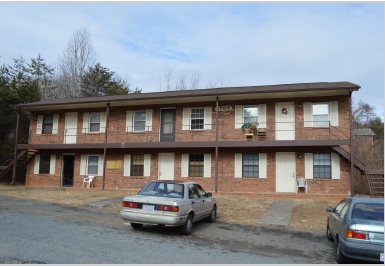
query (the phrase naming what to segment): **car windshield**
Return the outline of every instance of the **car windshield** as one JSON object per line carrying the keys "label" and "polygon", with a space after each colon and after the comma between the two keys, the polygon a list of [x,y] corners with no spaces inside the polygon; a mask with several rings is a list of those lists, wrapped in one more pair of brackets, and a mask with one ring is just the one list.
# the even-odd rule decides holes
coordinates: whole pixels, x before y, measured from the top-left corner
{"label": "car windshield", "polygon": [[372,220],[377,221],[383,221],[384,219],[384,206],[383,204],[363,203],[358,203],[354,205],[352,212],[352,219]]}
{"label": "car windshield", "polygon": [[184,194],[184,185],[182,184],[163,182],[149,182],[139,193],[139,195],[154,196],[160,197],[175,198],[183,198]]}

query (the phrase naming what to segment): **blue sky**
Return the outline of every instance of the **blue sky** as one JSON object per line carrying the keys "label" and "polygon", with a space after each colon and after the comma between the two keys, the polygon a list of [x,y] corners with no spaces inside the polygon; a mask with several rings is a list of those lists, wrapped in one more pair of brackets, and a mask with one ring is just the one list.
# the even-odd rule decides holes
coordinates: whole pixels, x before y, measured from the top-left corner
{"label": "blue sky", "polygon": [[89,30],[92,42],[102,65],[128,79],[132,88],[139,87],[144,92],[159,92],[166,69],[171,69],[175,78],[183,74],[188,78],[191,73],[200,73],[200,88],[205,88],[219,80],[223,86],[242,86],[296,83],[348,81],[362,86],[360,91],[353,93],[354,101],[362,100],[376,107],[377,114],[383,116],[384,110],[384,4],[380,2],[370,3],[305,3],[257,3],[213,2],[207,3],[193,2],[79,2],[0,2],[0,64],[13,64],[12,59],[22,56],[27,59],[36,58],[39,52],[49,65],[56,65],[58,57],[75,31],[84,27]]}

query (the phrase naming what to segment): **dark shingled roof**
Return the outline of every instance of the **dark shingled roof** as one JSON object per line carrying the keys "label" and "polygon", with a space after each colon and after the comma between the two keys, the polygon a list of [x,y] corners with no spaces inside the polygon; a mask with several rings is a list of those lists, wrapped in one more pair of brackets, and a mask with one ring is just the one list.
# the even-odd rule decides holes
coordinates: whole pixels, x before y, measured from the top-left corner
{"label": "dark shingled roof", "polygon": [[344,90],[359,91],[360,86],[356,84],[348,82],[320,82],[316,83],[306,83],[290,84],[270,85],[256,86],[234,87],[215,88],[209,89],[189,90],[158,92],[120,95],[93,97],[60,99],[16,105],[12,107],[26,109],[36,107],[51,106],[88,104],[91,103],[109,103],[127,101],[132,101],[157,100],[177,98],[188,98],[225,96],[234,95],[240,95],[270,93],[281,93],[319,91],[329,91]]}

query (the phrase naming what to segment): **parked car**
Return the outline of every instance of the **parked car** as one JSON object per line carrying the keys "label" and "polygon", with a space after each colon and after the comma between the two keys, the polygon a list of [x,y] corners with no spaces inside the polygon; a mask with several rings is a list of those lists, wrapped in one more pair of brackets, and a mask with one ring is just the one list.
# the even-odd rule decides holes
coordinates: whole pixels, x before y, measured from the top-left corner
{"label": "parked car", "polygon": [[384,263],[384,199],[359,197],[351,197],[342,200],[334,209],[329,207],[325,210],[331,213],[327,216],[327,228],[326,233],[327,237],[330,241],[334,240],[337,246],[336,257],[337,263],[345,263],[347,258],[375,262],[380,263]]}
{"label": "parked car", "polygon": [[207,192],[198,184],[194,182],[189,182],[170,180],[158,180],[149,182],[137,195],[124,197],[122,204],[122,209],[120,213],[121,218],[130,222],[132,228],[136,229],[140,229],[143,224],[150,224],[164,226],[178,226],[181,234],[188,235],[191,233],[193,223],[204,219],[211,223],[216,220],[217,205],[212,193]]}

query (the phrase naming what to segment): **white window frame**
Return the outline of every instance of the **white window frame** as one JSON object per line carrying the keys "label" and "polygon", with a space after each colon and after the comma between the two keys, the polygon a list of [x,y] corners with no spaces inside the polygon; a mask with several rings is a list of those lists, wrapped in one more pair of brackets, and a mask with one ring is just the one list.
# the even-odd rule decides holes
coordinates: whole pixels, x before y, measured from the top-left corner
{"label": "white window frame", "polygon": [[[83,115],[83,122],[82,133],[93,133],[91,134],[97,133],[101,133],[105,132],[106,126],[106,112],[84,112]],[[91,132],[90,129],[90,114],[95,114],[98,113],[100,114],[99,131],[95,131]]]}
{"label": "white window frame", "polygon": [[[150,177],[151,173],[151,154],[144,154],[144,166],[143,177]],[[125,154],[124,157],[124,168],[123,175],[126,177],[130,177],[131,175],[131,154]]]}
{"label": "white window frame", "polygon": [[[211,106],[207,106],[205,107],[196,107],[192,108],[188,107],[183,108],[183,115],[182,126],[182,130],[196,130],[200,131],[204,130],[208,130],[212,129],[212,108]],[[202,108],[204,109],[203,128],[204,129],[191,129],[191,110],[194,109],[200,109]]]}
{"label": "white window frame", "polygon": [[[80,175],[88,175],[99,176],[103,176],[104,166],[104,155],[102,154],[83,154],[81,155],[80,168]],[[88,171],[88,157],[91,156],[98,156],[98,173],[96,174],[89,174]]]}
{"label": "white window frame", "polygon": [[[339,155],[333,152],[331,154],[331,178],[315,178],[317,179],[328,180],[333,179],[340,179],[340,171],[341,173],[340,164],[340,159]],[[313,170],[313,153],[305,153],[305,178],[308,179],[314,179]]]}
{"label": "white window frame", "polygon": [[[36,134],[42,134],[43,126],[43,121],[44,115],[38,115],[37,121]],[[58,128],[59,114],[53,114],[53,122],[52,133],[50,134],[57,134],[58,132]]]}
{"label": "white window frame", "polygon": [[[190,159],[189,154],[182,154],[181,174],[181,177],[189,177],[189,173]],[[203,174],[203,178],[211,178],[211,154],[204,154],[204,159]]]}
{"label": "white window frame", "polygon": [[[234,165],[234,177],[237,178],[243,178],[258,179],[262,179],[267,178],[267,153],[256,153],[254,154],[259,154],[259,177],[242,177],[243,171],[243,154],[241,153],[235,153],[234,156],[235,156]],[[249,153],[244,153],[247,154],[251,154]]]}
{"label": "white window frame", "polygon": [[[126,113],[126,132],[148,132],[152,131],[152,123],[153,109],[148,109],[144,110],[127,110]],[[145,129],[143,130],[134,130],[134,122],[135,124],[134,117],[134,113],[139,111],[143,112],[144,111],[146,112],[145,127]]]}
{"label": "white window frame", "polygon": [[252,121],[251,123],[258,123],[259,113],[259,106],[257,105],[244,105],[243,108],[243,123],[245,123],[245,109],[250,108],[257,108],[257,114],[256,118],[257,117],[256,121]]}
{"label": "white window frame", "polygon": [[258,119],[257,124],[258,122],[258,128],[266,128],[266,104],[260,104],[256,105],[235,105],[235,129],[241,129],[241,128],[244,123],[244,108],[251,107],[257,107],[258,109]]}
{"label": "white window frame", "polygon": [[316,102],[312,103],[310,102],[306,102],[303,104],[304,112],[304,127],[312,127],[316,128],[329,127],[329,123],[328,125],[320,126],[314,126],[314,121],[313,106],[315,105],[324,104],[328,104],[328,119],[330,123],[330,126],[335,126],[333,127],[339,126],[339,116],[338,105],[338,101],[330,101],[328,102]]}
{"label": "white window frame", "polygon": [[[49,174],[55,174],[56,166],[56,154],[51,154],[50,157],[50,169]],[[34,174],[40,174],[40,154],[36,154],[34,160]],[[42,175],[44,175],[43,173]]]}

